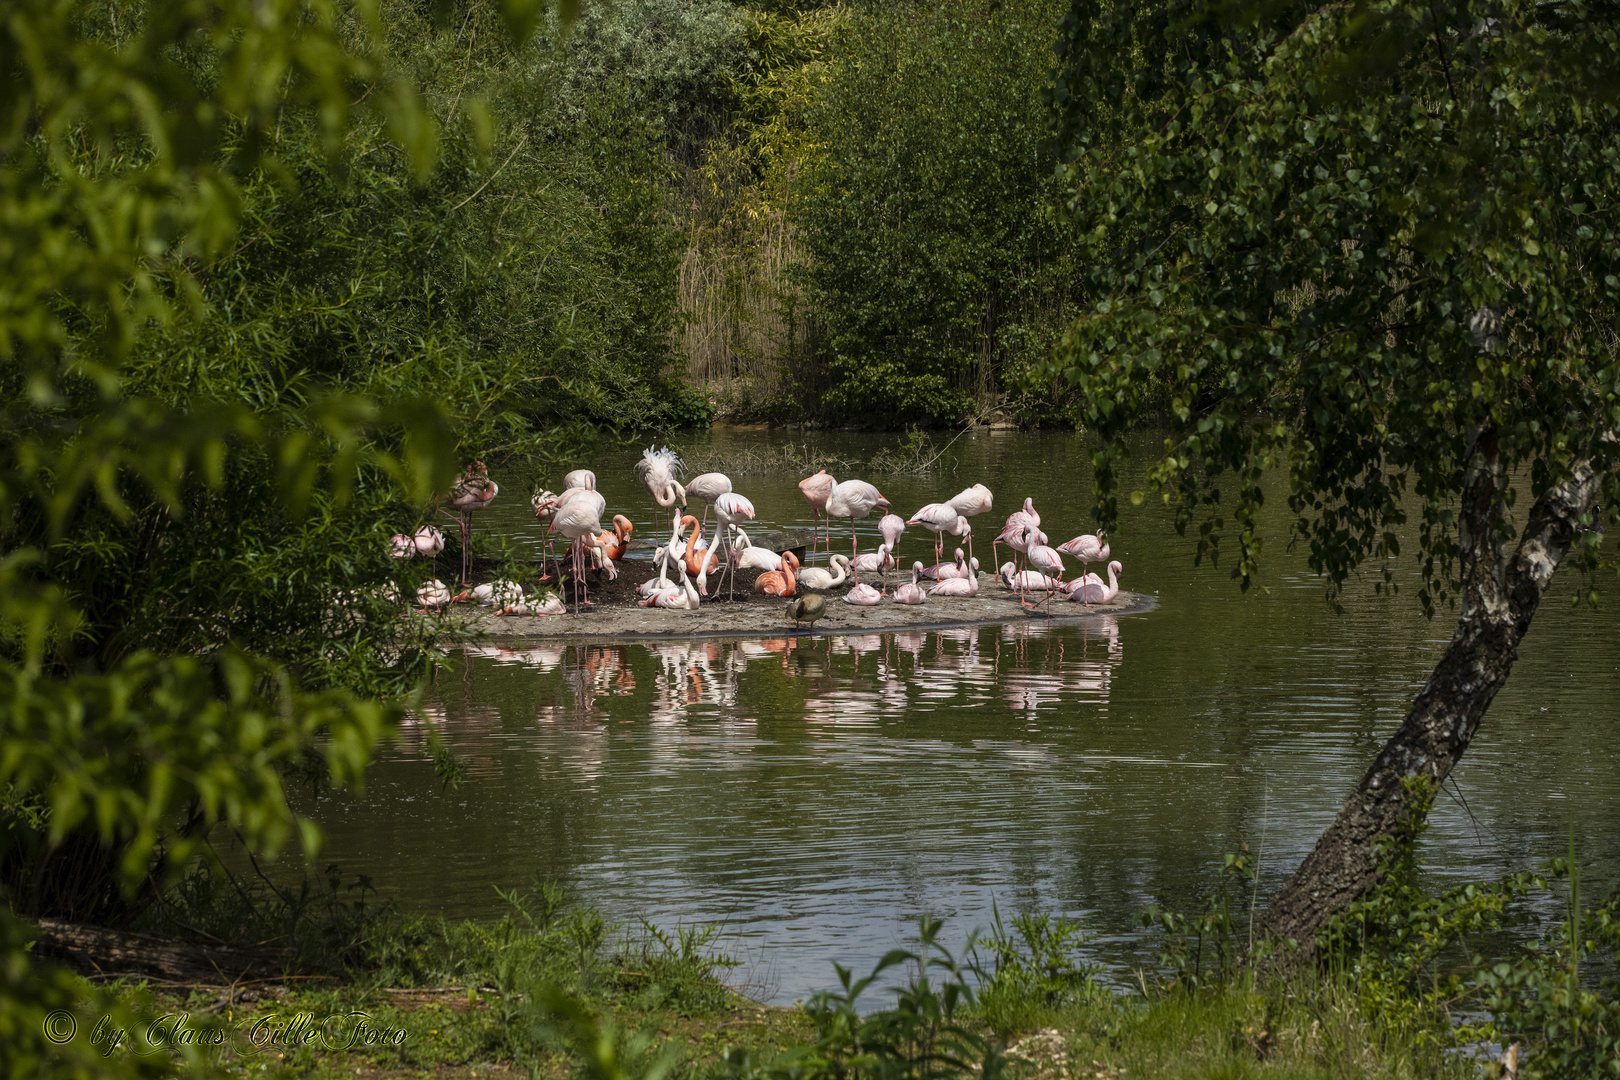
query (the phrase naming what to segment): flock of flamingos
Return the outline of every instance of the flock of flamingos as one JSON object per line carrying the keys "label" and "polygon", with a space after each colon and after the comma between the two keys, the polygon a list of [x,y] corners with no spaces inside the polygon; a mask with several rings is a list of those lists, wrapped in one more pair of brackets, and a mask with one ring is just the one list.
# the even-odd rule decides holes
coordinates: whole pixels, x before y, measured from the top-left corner
{"label": "flock of flamingos", "polygon": [[[860,480],[837,481],[823,469],[798,483],[817,520],[811,546],[812,556],[824,537],[831,568],[803,567],[791,550],[780,554],[752,544],[743,526],[755,519],[754,507],[722,472],[703,473],[682,484],[682,464],[673,450],[648,448],[635,466],[636,477],[669,520],[670,538],[656,547],[652,561],[659,574],[638,586],[640,606],[695,611],[722,577],[734,597],[736,569],[762,570],[751,586],[754,592],[789,599],[788,617],[812,623],[826,613],[825,598],[816,592],[850,584],[844,602],[873,607],[888,597],[889,573],[898,567],[894,553],[908,526],[921,526],[934,534],[934,565],[913,561],[910,583],[900,583],[892,592],[893,603],[921,606],[930,598],[977,597],[979,590],[979,561],[972,555],[971,518],[992,509],[992,491],[977,483],[944,502],[927,504],[908,519],[888,511],[891,504],[873,484]],[[1084,534],[1051,548],[1031,498],[1009,516],[993,542],[993,554],[1005,543],[1015,558],[999,566],[996,579],[1027,608],[1036,594],[1047,607],[1058,594],[1083,604],[1110,603],[1118,594],[1122,563],[1110,560],[1110,548],[1102,534]],[[568,540],[577,615],[581,604],[590,604],[584,575],[590,568],[616,579],[634,525],[621,514],[604,527],[605,499],[596,490],[595,473],[581,468],[565,474],[562,493],[537,490],[531,500],[537,519],[548,522],[547,548],[555,535]],[[503,615],[555,615],[568,610],[557,595],[530,596],[514,581],[497,581],[468,589],[472,513],[489,505],[500,490],[481,461],[466,468],[445,503],[460,520],[463,592],[455,595],[436,578],[420,588],[417,601],[425,608],[473,601]],[[431,525],[391,538],[395,556],[436,555],[445,543],[442,533]],[[881,508],[885,511],[877,526],[883,541],[874,553],[859,554],[854,522]],[[851,520],[851,554],[832,553],[830,531],[833,517]],[[952,562],[942,560],[946,534],[967,540],[968,550],[956,548]],[[1064,554],[1081,562],[1081,576],[1064,581]],[[724,539],[712,545],[705,536],[711,510]],[[703,518],[684,513],[690,498],[704,503]],[[1085,570],[1092,563],[1106,563],[1107,579]],[[858,581],[861,574],[879,575],[882,588]]]}

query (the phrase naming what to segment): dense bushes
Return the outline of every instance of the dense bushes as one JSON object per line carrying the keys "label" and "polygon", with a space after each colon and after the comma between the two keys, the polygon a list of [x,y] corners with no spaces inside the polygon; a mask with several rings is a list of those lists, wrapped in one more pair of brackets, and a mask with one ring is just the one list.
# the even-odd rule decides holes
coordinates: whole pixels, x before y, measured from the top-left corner
{"label": "dense bushes", "polygon": [[807,168],[799,214],[807,249],[806,282],[832,384],[818,406],[828,417],[879,423],[951,423],[994,401],[1049,351],[1066,316],[1076,275],[1071,247],[1043,211],[1054,193],[1048,114],[1042,99],[1060,5],[1038,1],[862,9],[851,21],[806,116],[818,152]]}

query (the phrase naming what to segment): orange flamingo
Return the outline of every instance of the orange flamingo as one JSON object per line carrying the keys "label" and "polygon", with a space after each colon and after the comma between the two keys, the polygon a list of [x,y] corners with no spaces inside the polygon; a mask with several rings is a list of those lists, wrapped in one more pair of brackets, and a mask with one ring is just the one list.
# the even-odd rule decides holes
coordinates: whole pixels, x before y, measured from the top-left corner
{"label": "orange flamingo", "polygon": [[794,575],[800,565],[796,556],[791,552],[784,552],[782,558],[782,569],[778,571],[769,571],[761,574],[755,581],[753,587],[755,592],[787,598],[793,597],[798,586]]}
{"label": "orange flamingo", "polygon": [[692,540],[686,547],[684,561],[688,571],[694,577],[706,576],[711,573],[717,573],[720,562],[717,550],[707,547],[704,541],[703,526],[694,518],[689,515],[682,518],[682,525],[691,520],[697,528]]}
{"label": "orange flamingo", "polygon": [[613,528],[612,532],[604,531],[596,537],[597,545],[602,548],[608,558],[617,561],[622,559],[627,548],[627,541],[634,528],[633,523],[625,515],[615,515],[612,520]]}

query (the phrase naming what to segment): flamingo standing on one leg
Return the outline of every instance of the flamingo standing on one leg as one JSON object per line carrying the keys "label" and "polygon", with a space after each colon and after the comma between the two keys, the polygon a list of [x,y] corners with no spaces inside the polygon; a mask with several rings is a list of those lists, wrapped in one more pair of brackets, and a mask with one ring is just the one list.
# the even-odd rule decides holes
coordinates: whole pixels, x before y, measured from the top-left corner
{"label": "flamingo standing on one leg", "polygon": [[[811,553],[813,557],[816,545],[816,532],[819,528],[821,518],[825,513],[828,501],[836,485],[836,480],[823,469],[818,473],[799,482],[799,488],[812,509],[814,526]],[[829,517],[827,542],[830,551],[830,519]]]}
{"label": "flamingo standing on one leg", "polygon": [[701,474],[684,484],[684,491],[687,497],[701,500],[706,506],[702,521],[706,527],[709,509],[719,497],[732,492],[733,488],[731,479],[723,473],[710,472]]}
{"label": "flamingo standing on one leg", "polygon": [[953,507],[946,503],[934,503],[924,506],[905,523],[921,525],[936,535],[936,551],[935,576],[937,576],[939,565],[942,558],[943,540],[943,533],[947,531],[957,532],[959,535],[966,532],[968,528],[965,518]]}
{"label": "flamingo standing on one leg", "polygon": [[825,507],[828,517],[846,517],[851,520],[852,536],[852,558],[858,554],[856,532],[854,522],[856,518],[864,518],[876,507],[888,508],[890,503],[873,484],[860,480],[847,480],[834,486]]}
{"label": "flamingo standing on one leg", "polygon": [[[678,456],[672,451],[666,447],[658,449],[648,448],[644,450],[642,459],[635,464],[635,472],[644,487],[660,508],[671,511],[677,501],[684,510],[686,503],[685,490],[679,482],[679,476],[682,466]],[[658,527],[654,513],[654,528]]]}
{"label": "flamingo standing on one leg", "polygon": [[906,527],[906,520],[898,514],[889,513],[884,515],[878,523],[878,530],[892,555],[897,549],[898,542],[904,534]]}
{"label": "flamingo standing on one leg", "polygon": [[450,506],[458,512],[460,518],[462,551],[462,585],[466,586],[470,573],[471,552],[470,545],[472,513],[487,506],[499,492],[498,484],[488,477],[487,469],[482,461],[474,461],[462,472],[450,494]]}
{"label": "flamingo standing on one leg", "polygon": [[[992,492],[984,484],[974,484],[951,498],[947,503],[965,518],[971,518],[991,509],[993,502]],[[973,556],[971,534],[967,538],[970,559]]]}
{"label": "flamingo standing on one leg", "polygon": [[1090,562],[1106,563],[1110,560],[1111,550],[1105,539],[1105,533],[1101,532],[1097,534],[1082,534],[1058,546],[1055,550],[1075,558],[1082,563],[1081,579],[1086,578]]}
{"label": "flamingo standing on one leg", "polygon": [[436,578],[436,557],[442,551],[445,541],[444,534],[438,529],[431,525],[423,525],[417,529],[412,538],[416,552],[431,559],[433,571]]}

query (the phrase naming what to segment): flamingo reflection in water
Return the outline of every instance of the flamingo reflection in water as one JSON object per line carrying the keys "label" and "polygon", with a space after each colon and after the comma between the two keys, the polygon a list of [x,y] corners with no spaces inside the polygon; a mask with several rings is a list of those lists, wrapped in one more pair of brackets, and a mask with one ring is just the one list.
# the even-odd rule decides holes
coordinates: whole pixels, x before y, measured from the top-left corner
{"label": "flamingo reflection in water", "polygon": [[1041,709],[1060,703],[1108,704],[1114,672],[1123,658],[1118,621],[1110,615],[1086,621],[1080,629],[1080,656],[1074,657],[1074,640],[1069,632],[1053,632],[1044,627],[1019,627],[1016,636],[1021,642],[1036,638],[1045,639],[1047,651],[1039,661],[1020,650],[1017,660],[1002,669],[1001,693],[1007,704],[1027,721],[1034,721]]}

